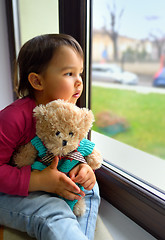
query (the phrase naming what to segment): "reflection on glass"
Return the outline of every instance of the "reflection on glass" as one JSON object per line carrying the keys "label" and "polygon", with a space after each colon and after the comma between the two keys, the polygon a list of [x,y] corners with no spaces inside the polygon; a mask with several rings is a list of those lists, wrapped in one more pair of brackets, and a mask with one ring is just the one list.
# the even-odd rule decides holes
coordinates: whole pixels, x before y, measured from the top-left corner
{"label": "reflection on glass", "polygon": [[93,0],[93,25],[92,86],[92,108],[96,118],[96,121],[93,129],[139,149],[165,159],[165,143],[164,139],[165,133],[165,55],[165,13],[164,15],[165,4],[164,0],[151,1],[111,0]]}

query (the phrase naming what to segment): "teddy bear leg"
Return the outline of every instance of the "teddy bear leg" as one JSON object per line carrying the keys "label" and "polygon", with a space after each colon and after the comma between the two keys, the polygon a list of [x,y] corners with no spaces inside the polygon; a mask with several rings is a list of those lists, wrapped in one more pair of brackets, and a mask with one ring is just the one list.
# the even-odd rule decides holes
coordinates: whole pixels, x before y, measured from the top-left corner
{"label": "teddy bear leg", "polygon": [[78,201],[74,206],[73,211],[76,216],[81,216],[85,214],[86,208],[85,199],[82,199]]}

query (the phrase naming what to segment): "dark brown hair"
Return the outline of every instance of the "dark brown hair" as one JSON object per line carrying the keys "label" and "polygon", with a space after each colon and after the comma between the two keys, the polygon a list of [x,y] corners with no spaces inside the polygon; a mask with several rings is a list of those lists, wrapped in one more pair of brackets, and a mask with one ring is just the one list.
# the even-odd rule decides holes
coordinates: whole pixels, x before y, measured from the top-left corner
{"label": "dark brown hair", "polygon": [[28,75],[32,72],[39,74],[43,73],[46,69],[54,54],[58,49],[61,46],[65,45],[71,47],[77,52],[79,53],[82,58],[83,58],[83,52],[81,47],[77,41],[72,37],[70,35],[62,34],[46,34],[44,35],[38,36],[26,42],[22,47],[19,53],[15,68],[15,80],[14,78],[15,86],[15,90],[18,96],[21,97],[28,95],[32,97],[33,97],[33,91],[34,91],[31,85],[28,80]]}

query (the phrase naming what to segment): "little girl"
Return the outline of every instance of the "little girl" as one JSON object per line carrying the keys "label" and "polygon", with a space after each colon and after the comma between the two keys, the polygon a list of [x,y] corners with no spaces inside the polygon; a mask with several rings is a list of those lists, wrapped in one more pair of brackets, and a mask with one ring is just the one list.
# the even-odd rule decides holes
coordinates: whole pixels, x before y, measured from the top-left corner
{"label": "little girl", "polygon": [[[17,90],[20,98],[0,112],[0,224],[28,233],[33,238],[45,240],[58,240],[62,239],[69,240],[78,240],[93,239],[100,198],[95,176],[93,170],[86,164],[80,164],[70,171],[70,178],[57,170],[58,159],[57,157],[51,165],[42,171],[31,171],[31,166],[26,166],[19,169],[11,164],[13,152],[17,150],[19,146],[28,143],[35,135],[35,119],[33,116],[33,110],[37,104],[46,104],[53,100],[62,99],[75,104],[81,95],[83,89],[83,85],[81,75],[83,71],[83,53],[81,48],[75,39],[70,36],[62,34],[48,34],[33,38],[23,45],[20,51],[17,62],[18,72],[19,78]],[[55,193],[69,200],[85,198],[87,207],[85,216],[77,218],[73,213],[65,201],[54,196]],[[85,188],[84,192],[79,189],[75,182],[79,183]]]}

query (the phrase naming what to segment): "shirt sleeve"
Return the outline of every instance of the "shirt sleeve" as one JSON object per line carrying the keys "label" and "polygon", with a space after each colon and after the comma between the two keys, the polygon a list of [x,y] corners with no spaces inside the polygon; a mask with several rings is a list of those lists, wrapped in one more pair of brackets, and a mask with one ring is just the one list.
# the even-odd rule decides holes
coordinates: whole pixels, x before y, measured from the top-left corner
{"label": "shirt sleeve", "polygon": [[10,165],[10,161],[13,154],[13,153],[17,148],[23,141],[23,135],[26,123],[23,115],[22,112],[17,109],[8,106],[7,110],[1,111],[0,114],[0,192],[6,193],[6,194],[26,196],[28,195],[28,190],[30,178],[31,171],[31,167],[30,166],[26,166],[19,169]]}
{"label": "shirt sleeve", "polygon": [[89,140],[84,138],[81,142],[80,140],[80,143],[78,149],[77,149],[84,157],[87,156],[92,153],[93,149],[94,149],[95,143],[94,143]]}

